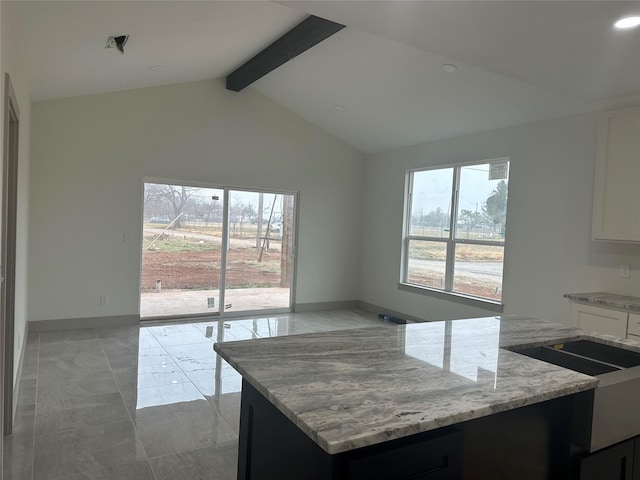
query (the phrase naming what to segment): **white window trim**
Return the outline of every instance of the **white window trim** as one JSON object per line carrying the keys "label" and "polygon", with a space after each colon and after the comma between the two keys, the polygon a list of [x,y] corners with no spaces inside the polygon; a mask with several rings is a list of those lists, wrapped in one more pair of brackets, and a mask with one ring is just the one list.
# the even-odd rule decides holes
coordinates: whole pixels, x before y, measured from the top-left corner
{"label": "white window trim", "polygon": [[[453,291],[453,276],[455,260],[454,249],[456,244],[468,244],[506,247],[506,239],[501,241],[456,239],[457,221],[459,194],[460,172],[463,167],[476,165],[505,162],[510,162],[510,158],[498,158],[488,160],[446,165],[408,169],[406,172],[404,202],[400,281],[398,287],[403,290],[449,300],[498,312],[503,312],[502,293],[500,301]],[[448,238],[435,237],[416,235],[410,235],[411,210],[413,189],[412,184],[414,173],[418,172],[449,169],[454,169],[453,178],[451,208],[451,224]],[[407,281],[409,256],[409,240],[436,241],[434,242],[446,243],[446,255],[445,288],[441,289],[413,283]],[[501,291],[503,291],[504,281],[504,269],[503,272]]]}

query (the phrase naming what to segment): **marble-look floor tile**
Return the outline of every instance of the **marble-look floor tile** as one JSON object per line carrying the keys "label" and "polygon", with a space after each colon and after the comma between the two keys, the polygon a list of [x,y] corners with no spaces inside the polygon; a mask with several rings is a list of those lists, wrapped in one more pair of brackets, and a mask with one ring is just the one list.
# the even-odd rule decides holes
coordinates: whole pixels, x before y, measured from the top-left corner
{"label": "marble-look floor tile", "polygon": [[66,381],[80,378],[84,375],[102,372],[108,372],[110,369],[106,357],[100,352],[95,353],[71,354],[62,355],[54,358],[43,359],[38,366],[38,373],[41,379],[48,381]]}
{"label": "marble-look floor tile", "polygon": [[21,434],[23,433],[32,435],[34,431],[35,419],[35,404],[31,404],[27,405],[17,405],[16,410],[12,434]]}
{"label": "marble-look floor tile", "polygon": [[202,394],[208,397],[218,394],[227,394],[241,391],[242,385],[242,376],[236,372],[235,374],[231,374],[223,377],[218,378],[214,376],[204,379],[193,380],[193,384],[197,387]]}
{"label": "marble-look floor tile", "polygon": [[191,382],[185,383],[166,385],[154,387],[143,388],[133,391],[123,391],[122,395],[132,418],[139,418],[151,415],[155,415],[168,414],[179,411],[206,407],[208,404],[207,400]]}
{"label": "marble-look floor tile", "polygon": [[136,368],[126,367],[113,369],[113,374],[116,381],[121,390],[131,390],[133,387],[138,389],[189,382],[189,379],[177,365],[154,365]]}
{"label": "marble-look floor tile", "polygon": [[167,353],[173,357],[176,361],[187,360],[214,359],[216,355],[215,351],[213,349],[214,342],[210,341],[206,343],[182,345],[170,346],[166,347]]}
{"label": "marble-look floor tile", "polygon": [[239,428],[241,405],[241,391],[236,392],[212,396],[208,396],[207,399],[213,406],[231,428],[237,433],[239,432]]}
{"label": "marble-look floor tile", "polygon": [[189,450],[212,446],[222,446],[232,444],[237,441],[237,435],[213,408],[208,406],[204,408],[185,410],[169,414],[146,416],[134,420],[142,442],[149,457],[154,457]]}
{"label": "marble-look floor tile", "polygon": [[38,368],[38,363],[36,358],[36,361],[28,361],[30,362],[25,361],[22,366],[22,369],[20,373],[20,380],[34,380],[37,378]]}
{"label": "marble-look floor tile", "polygon": [[110,327],[100,327],[95,329],[97,337],[101,339],[110,338],[125,338],[138,335],[138,332],[142,330],[138,325],[122,325],[124,326]]}
{"label": "marble-look floor tile", "polygon": [[4,480],[31,480],[33,476],[34,442],[34,437],[32,432],[24,433],[15,433],[4,437],[3,454],[3,462],[2,467]]}
{"label": "marble-look floor tile", "polygon": [[116,393],[119,391],[117,386],[110,371],[96,373],[83,375],[70,380],[62,381],[58,379],[43,379],[38,382],[37,397],[37,403],[38,408],[47,408],[52,404],[60,400],[112,393]]}
{"label": "marble-look floor tile", "polygon": [[213,321],[208,321],[198,322],[192,323],[192,327],[193,326],[202,332],[205,336],[214,340],[216,339],[218,329],[223,327],[223,320],[215,320]]}
{"label": "marble-look floor tile", "polygon": [[144,330],[141,330],[139,335],[137,335],[130,337],[112,337],[100,339],[102,345],[105,353],[109,357],[116,357],[122,355],[138,354],[139,351],[152,348],[160,348],[161,346],[159,342],[150,334],[144,334]]}
{"label": "marble-look floor tile", "polygon": [[222,362],[226,363],[221,358],[217,359],[214,357],[207,357],[209,358],[197,359],[176,359],[177,366],[191,379],[208,378],[216,374],[216,368],[219,363],[220,372],[222,372],[223,366]]}
{"label": "marble-look floor tile", "polygon": [[173,363],[173,360],[163,347],[155,347],[153,348],[140,349],[137,354],[123,355],[119,355],[107,354],[107,358],[112,369],[133,366],[143,367],[147,366],[169,364]]}
{"label": "marble-look floor tile", "polygon": [[176,453],[150,459],[158,480],[237,480],[237,445],[233,444],[225,447],[209,447],[201,449]]}
{"label": "marble-look floor tile", "polygon": [[52,343],[68,341],[73,341],[93,339],[97,338],[96,330],[93,328],[87,328],[85,329],[80,329],[66,330],[42,332],[39,334],[40,342],[41,344],[48,343]]}
{"label": "marble-look floor tile", "polygon": [[[136,339],[115,338],[100,339],[105,355],[109,358],[116,358],[125,355],[137,355],[141,349]],[[159,344],[154,346],[159,348]]]}
{"label": "marble-look floor tile", "polygon": [[[230,322],[225,322],[225,325],[221,332],[219,332],[216,341],[233,341],[253,339],[257,338],[256,334],[250,329],[238,324],[234,324],[235,320]],[[231,325],[229,327],[225,326],[227,325]]]}
{"label": "marble-look floor tile", "polygon": [[20,381],[18,387],[18,397],[17,404],[18,406],[25,405],[31,405],[36,403],[36,393],[37,379],[25,379]]}
{"label": "marble-look floor tile", "polygon": [[148,461],[141,461],[135,463],[125,464],[98,470],[91,472],[87,472],[63,477],[59,477],[55,480],[156,480],[152,470]]}
{"label": "marble-look floor tile", "polygon": [[34,480],[43,480],[66,476],[79,473],[97,471],[105,468],[127,463],[131,463],[146,459],[145,452],[133,426],[129,421],[81,429],[40,435],[36,435],[35,449]]}
{"label": "marble-look floor tile", "polygon": [[190,324],[182,325],[174,325],[149,327],[148,330],[163,347],[180,345],[203,343],[209,343],[213,340],[207,337],[203,331]]}
{"label": "marble-look floor tile", "polygon": [[12,432],[10,435],[4,437],[4,459],[2,468],[5,480],[20,479],[32,479],[33,450],[35,405],[31,405],[24,405],[16,407],[16,414]]}
{"label": "marble-look floor tile", "polygon": [[53,342],[41,343],[39,349],[39,357],[41,361],[66,355],[93,354],[102,354],[102,346],[98,338],[82,340],[68,340]]}
{"label": "marble-look floor tile", "polygon": [[104,424],[121,422],[129,420],[129,415],[119,392],[85,397],[78,397],[50,402],[44,407],[38,409],[35,422],[37,434],[50,433],[69,430],[80,429]]}

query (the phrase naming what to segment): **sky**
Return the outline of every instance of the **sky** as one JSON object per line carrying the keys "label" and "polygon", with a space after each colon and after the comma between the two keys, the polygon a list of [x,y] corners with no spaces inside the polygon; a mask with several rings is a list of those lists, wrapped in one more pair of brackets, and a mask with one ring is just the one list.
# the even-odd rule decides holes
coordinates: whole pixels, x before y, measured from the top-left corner
{"label": "sky", "polygon": [[[450,208],[453,176],[453,168],[414,172],[412,215],[421,214],[420,209],[423,208],[423,214],[427,214],[439,207],[446,213]],[[501,180],[489,180],[489,164],[462,166],[460,185],[459,209],[482,212],[482,206]]]}

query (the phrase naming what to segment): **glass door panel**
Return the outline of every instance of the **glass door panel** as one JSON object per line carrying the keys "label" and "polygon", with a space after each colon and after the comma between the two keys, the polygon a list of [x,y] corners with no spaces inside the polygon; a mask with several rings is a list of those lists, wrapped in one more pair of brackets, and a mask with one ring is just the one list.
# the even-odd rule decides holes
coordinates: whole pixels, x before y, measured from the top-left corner
{"label": "glass door panel", "polygon": [[155,183],[144,183],[144,200],[140,315],[145,318],[219,313],[220,284],[224,199],[223,190],[217,189]]}
{"label": "glass door panel", "polygon": [[293,269],[294,241],[295,195],[286,194],[235,190],[230,190],[228,200],[228,248],[226,254],[224,312],[251,311],[269,309],[285,309],[290,307],[291,299],[291,277]]}

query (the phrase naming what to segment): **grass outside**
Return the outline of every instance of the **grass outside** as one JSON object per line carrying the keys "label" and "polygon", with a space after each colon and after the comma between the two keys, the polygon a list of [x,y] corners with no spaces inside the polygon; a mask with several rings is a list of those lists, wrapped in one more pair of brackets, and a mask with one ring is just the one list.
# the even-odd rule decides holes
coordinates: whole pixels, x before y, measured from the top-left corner
{"label": "grass outside", "polygon": [[[171,232],[180,232],[202,234],[222,238],[222,224],[218,223],[205,224],[189,223],[183,225],[179,228],[172,227],[168,230]],[[231,238],[242,239],[255,239],[257,234],[257,225],[249,223],[243,223],[241,228],[239,222],[234,229],[234,224],[230,224],[229,234]],[[156,229],[163,229],[168,226],[165,224],[147,222],[143,226]],[[280,233],[271,231],[269,236],[272,238],[280,238]],[[266,222],[262,227],[262,237],[266,232]]]}
{"label": "grass outside", "polygon": [[[460,260],[476,262],[502,262],[504,257],[504,247],[497,246],[458,244],[456,250],[456,260]],[[418,260],[446,261],[446,243],[442,242],[438,242],[415,240],[411,240],[409,248],[409,258]]]}

